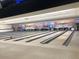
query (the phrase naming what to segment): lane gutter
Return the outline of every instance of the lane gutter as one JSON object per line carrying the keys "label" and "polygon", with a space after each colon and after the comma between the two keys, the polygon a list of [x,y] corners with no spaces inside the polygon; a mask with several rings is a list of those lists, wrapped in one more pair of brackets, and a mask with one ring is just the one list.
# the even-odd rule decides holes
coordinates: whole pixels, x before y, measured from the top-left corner
{"label": "lane gutter", "polygon": [[73,31],[70,35],[62,45],[67,46],[68,46],[71,41],[72,38],[75,31]]}

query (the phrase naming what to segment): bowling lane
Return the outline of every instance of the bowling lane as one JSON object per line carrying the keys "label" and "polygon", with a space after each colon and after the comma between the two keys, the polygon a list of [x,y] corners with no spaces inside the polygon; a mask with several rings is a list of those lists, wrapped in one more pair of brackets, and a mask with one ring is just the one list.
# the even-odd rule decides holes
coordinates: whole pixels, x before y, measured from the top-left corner
{"label": "bowling lane", "polygon": [[[25,39],[24,39],[20,41],[14,41],[15,39],[4,41],[6,40],[0,40],[0,42],[6,43],[17,44],[22,44],[27,45],[25,41],[30,39],[30,38],[27,38]],[[55,32],[56,31],[46,31],[45,33],[32,37],[31,38],[32,39],[33,38],[39,37],[47,34]],[[47,32],[47,33],[46,34],[46,32]],[[35,34],[36,34],[36,33],[35,32]],[[21,38],[21,37],[20,36],[20,38]]]}
{"label": "bowling lane", "polygon": [[[27,36],[27,38],[38,35],[45,33],[47,32],[41,32],[37,31],[39,32],[33,32],[28,34],[27,32],[27,35],[26,35],[22,37],[11,39],[1,39],[6,41],[11,40],[21,40],[22,38],[26,38]],[[20,33],[20,35],[21,35],[21,34]]]}
{"label": "bowling lane", "polygon": [[44,47],[34,46],[22,45],[10,44],[4,43],[0,43],[0,59],[79,59],[79,50],[77,49],[78,50],[73,50],[58,48],[50,48]]}
{"label": "bowling lane", "polygon": [[67,31],[67,32],[57,38],[48,44],[50,46],[62,46],[64,42],[65,42],[72,32],[73,31]]}
{"label": "bowling lane", "polygon": [[73,48],[79,48],[79,31],[75,31],[75,32],[70,43],[68,47]]}
{"label": "bowling lane", "polygon": [[25,36],[22,38],[23,37],[19,38],[17,38],[13,41],[20,41],[26,39],[24,38],[29,38],[40,35],[48,33],[49,32],[42,32],[40,33],[39,31],[38,33],[34,33],[31,35]]}
{"label": "bowling lane", "polygon": [[4,33],[0,33],[0,38],[3,37],[8,36],[12,36],[13,38],[17,38],[22,37],[26,35],[30,35],[34,33],[38,33],[36,32],[6,32]]}
{"label": "bowling lane", "polygon": [[52,31],[49,32],[40,34],[41,35],[38,35],[28,38],[22,40],[21,42],[25,42],[30,40],[33,41],[39,39],[37,38],[41,38],[50,34],[54,33],[54,31],[50,32]]}
{"label": "bowling lane", "polygon": [[[43,41],[48,38],[53,37],[63,32],[64,31],[60,31],[55,33],[54,33],[50,35],[40,38],[36,40],[29,43],[27,44],[31,45],[35,45],[40,46],[45,45],[40,43],[42,41]],[[27,43],[27,42],[26,41],[26,43]]]}

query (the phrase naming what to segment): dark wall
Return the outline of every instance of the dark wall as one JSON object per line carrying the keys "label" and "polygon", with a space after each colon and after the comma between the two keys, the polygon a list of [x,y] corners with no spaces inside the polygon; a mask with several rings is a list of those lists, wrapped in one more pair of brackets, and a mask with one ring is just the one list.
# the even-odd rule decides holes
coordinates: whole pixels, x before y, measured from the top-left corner
{"label": "dark wall", "polygon": [[76,23],[77,29],[79,32],[79,23]]}

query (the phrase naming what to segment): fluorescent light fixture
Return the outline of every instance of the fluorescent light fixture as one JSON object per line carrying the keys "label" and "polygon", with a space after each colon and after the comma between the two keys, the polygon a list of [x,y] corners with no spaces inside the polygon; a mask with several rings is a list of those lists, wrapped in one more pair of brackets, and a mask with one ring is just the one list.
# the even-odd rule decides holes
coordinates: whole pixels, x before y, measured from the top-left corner
{"label": "fluorescent light fixture", "polygon": [[27,17],[30,18],[43,16],[47,16],[45,15],[49,16],[47,15],[53,15],[51,14],[55,15],[61,13],[61,14],[64,13],[76,10],[73,8],[74,9],[70,9],[64,10],[53,12],[41,14],[32,16]]}
{"label": "fluorescent light fixture", "polygon": [[17,18],[8,20],[0,21],[0,25],[1,23],[1,22],[5,24],[17,23],[30,22],[39,21],[43,21],[53,19],[51,20],[58,19],[72,17],[74,17],[79,16],[79,8],[73,8],[71,9],[63,10],[54,12],[46,13],[32,16],[24,17]]}

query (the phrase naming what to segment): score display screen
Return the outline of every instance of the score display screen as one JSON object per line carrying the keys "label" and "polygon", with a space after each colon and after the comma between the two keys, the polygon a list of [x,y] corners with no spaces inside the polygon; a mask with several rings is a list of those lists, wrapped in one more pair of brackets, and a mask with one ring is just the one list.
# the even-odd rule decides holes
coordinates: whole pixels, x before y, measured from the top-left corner
{"label": "score display screen", "polygon": [[25,1],[23,0],[16,0],[16,4],[20,4]]}

